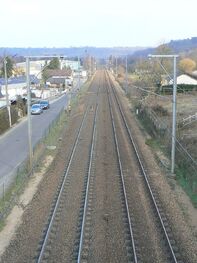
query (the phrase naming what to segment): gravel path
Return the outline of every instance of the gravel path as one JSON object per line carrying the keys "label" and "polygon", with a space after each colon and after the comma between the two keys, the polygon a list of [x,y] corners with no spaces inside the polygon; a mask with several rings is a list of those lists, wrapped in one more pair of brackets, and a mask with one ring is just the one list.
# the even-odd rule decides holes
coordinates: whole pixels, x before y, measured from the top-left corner
{"label": "gravel path", "polygon": [[97,134],[96,156],[95,175],[94,211],[92,221],[92,227],[91,244],[89,254],[88,262],[128,262],[125,240],[122,213],[122,209],[120,196],[119,175],[117,164],[117,159],[112,131],[112,127],[107,98],[107,93],[105,87],[106,83],[104,81],[103,75],[101,75],[101,83],[99,111],[99,118],[98,122],[99,124]]}

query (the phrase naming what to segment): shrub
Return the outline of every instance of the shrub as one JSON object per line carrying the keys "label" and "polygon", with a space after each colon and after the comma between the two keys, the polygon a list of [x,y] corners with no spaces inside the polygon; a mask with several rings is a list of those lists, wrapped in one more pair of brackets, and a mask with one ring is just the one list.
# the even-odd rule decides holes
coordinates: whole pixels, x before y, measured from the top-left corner
{"label": "shrub", "polygon": [[152,108],[155,112],[161,116],[167,116],[168,114],[168,113],[167,109],[165,109],[160,105],[156,104],[158,105],[152,107]]}
{"label": "shrub", "polygon": [[9,118],[7,108],[4,108],[0,110],[0,134],[1,134],[6,131],[9,127]]}

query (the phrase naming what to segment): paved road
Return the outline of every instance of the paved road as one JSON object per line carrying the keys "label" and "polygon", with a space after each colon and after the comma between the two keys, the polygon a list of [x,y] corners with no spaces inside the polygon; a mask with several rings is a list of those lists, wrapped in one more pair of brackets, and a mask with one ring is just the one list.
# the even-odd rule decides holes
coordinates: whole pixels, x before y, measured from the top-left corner
{"label": "paved road", "polygon": [[[7,132],[7,133],[0,137],[0,189],[2,184],[8,184],[12,177],[12,175],[20,163],[25,160],[28,154],[28,131],[27,120],[26,118],[18,124]],[[51,103],[49,110],[45,110],[41,115],[35,115],[31,116],[32,118],[32,145],[35,145],[43,136],[50,124],[58,115],[61,110],[68,104],[69,98],[69,94],[65,94]],[[74,95],[79,88],[77,84],[73,89]]]}

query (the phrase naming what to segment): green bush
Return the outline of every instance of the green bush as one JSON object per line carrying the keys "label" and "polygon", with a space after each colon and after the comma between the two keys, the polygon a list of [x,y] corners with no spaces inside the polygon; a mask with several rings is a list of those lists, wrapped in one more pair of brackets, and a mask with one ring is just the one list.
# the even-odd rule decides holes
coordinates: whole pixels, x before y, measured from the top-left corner
{"label": "green bush", "polygon": [[[177,85],[177,91],[178,93],[182,93],[190,91],[194,91],[197,90],[197,85],[182,84],[178,84],[180,85]],[[162,86],[160,89],[162,94],[172,94],[173,92],[173,85],[164,85],[166,86]]]}
{"label": "green bush", "polygon": [[[176,178],[179,183],[191,199],[195,207],[197,207],[197,169],[188,157],[183,151],[177,144],[176,157],[176,165],[175,170]],[[146,140],[146,144],[156,149],[159,148],[170,158],[171,148],[171,140],[169,140],[169,134],[164,131],[163,135],[161,131],[157,129],[147,113],[146,109],[141,109],[138,104],[139,111],[138,118],[146,130],[153,138]],[[197,142],[195,138],[194,138],[187,141],[187,148],[189,148],[191,153],[194,158],[196,157],[196,144]],[[160,106],[155,110],[160,112]],[[165,151],[163,147],[160,146],[165,146]],[[181,141],[182,145],[184,143]]]}
{"label": "green bush", "polygon": [[168,116],[169,115],[168,111],[161,106],[161,105],[158,104],[152,107],[152,109],[160,116]]}

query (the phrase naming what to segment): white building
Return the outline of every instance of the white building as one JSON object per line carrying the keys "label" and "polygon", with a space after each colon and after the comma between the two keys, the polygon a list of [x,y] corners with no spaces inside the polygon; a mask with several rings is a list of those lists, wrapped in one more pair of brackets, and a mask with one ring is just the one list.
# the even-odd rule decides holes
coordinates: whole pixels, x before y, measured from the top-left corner
{"label": "white building", "polygon": [[[197,85],[197,79],[194,78],[188,75],[184,74],[183,74],[177,77],[177,85],[185,84],[186,85]],[[169,84],[171,85],[173,84],[173,80],[170,80]]]}
{"label": "white building", "polygon": [[[38,79],[41,79],[42,77],[42,70],[46,63],[48,64],[50,61],[51,60],[45,61],[47,60],[38,60],[36,61],[30,61],[30,73],[31,75],[35,75]],[[26,72],[26,62],[20,62],[22,63],[18,63],[17,62],[16,67],[21,68],[23,72]]]}
{"label": "white building", "polygon": [[[18,77],[13,77],[8,79],[8,87],[7,85],[9,100],[15,100],[17,95],[23,96],[24,93],[27,93],[26,88],[26,76],[22,76]],[[5,98],[6,94],[5,80],[4,78],[0,78],[0,96]],[[30,75],[30,82],[35,84],[37,85],[39,84],[39,80],[36,77],[32,75]]]}
{"label": "white building", "polygon": [[[41,79],[42,77],[42,70],[46,64],[46,63],[49,64],[51,60],[39,60],[35,61],[30,61],[30,74],[37,76],[37,78]],[[79,62],[77,61],[72,60],[60,59],[60,69],[67,68],[69,67],[72,71],[79,71],[77,70],[81,69],[80,60]],[[21,68],[23,72],[26,72],[26,62],[16,63],[16,67]]]}

